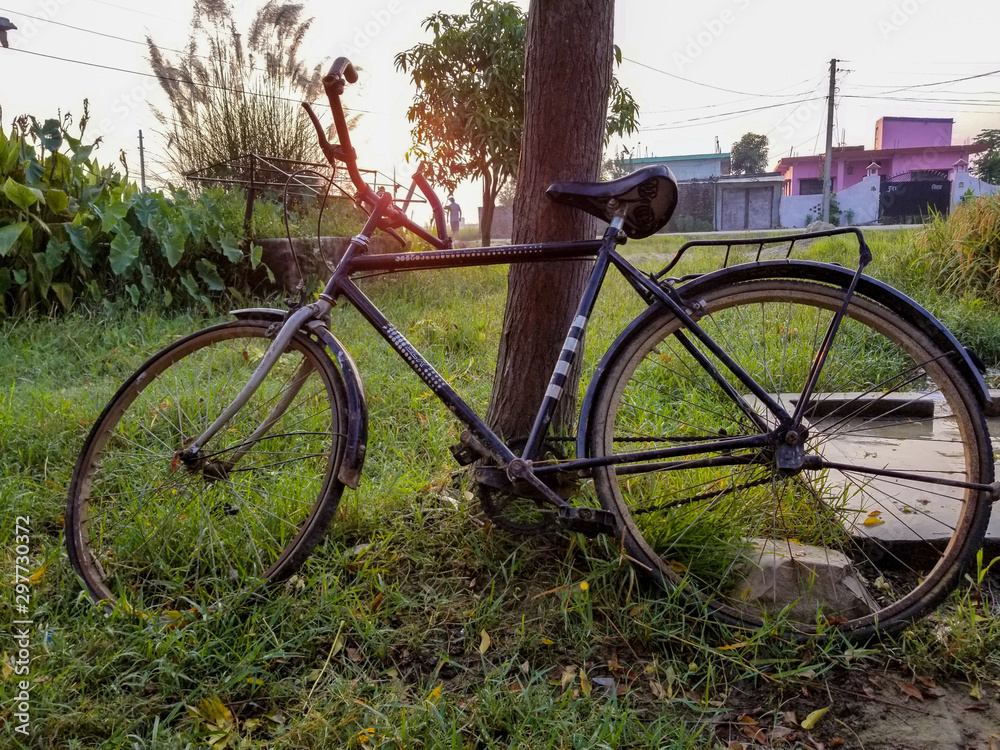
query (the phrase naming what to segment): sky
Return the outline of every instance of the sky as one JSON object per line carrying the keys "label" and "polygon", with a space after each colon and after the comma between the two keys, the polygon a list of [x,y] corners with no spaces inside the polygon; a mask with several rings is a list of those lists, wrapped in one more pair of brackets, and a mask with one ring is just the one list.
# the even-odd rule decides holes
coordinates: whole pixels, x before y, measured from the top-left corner
{"label": "sky", "polygon": [[[835,3],[800,0],[708,0],[700,3],[659,0],[617,0],[614,37],[625,59],[615,73],[640,105],[640,131],[608,148],[643,156],[695,154],[727,150],[746,131],[768,135],[771,169],[782,155],[822,153],[830,59],[838,59],[834,144],[873,146],[875,121],[882,116],[954,118],[953,142],[969,143],[982,128],[1000,128],[1000,48],[995,40],[1000,23],[1000,4],[995,0],[841,0]],[[148,34],[163,48],[183,49],[189,34],[192,0],[0,0],[0,13],[19,27],[8,34],[10,49],[0,49],[0,104],[4,128],[17,114],[30,113],[41,119],[68,111],[79,116],[84,98],[90,99],[91,136],[102,135],[101,161],[114,161],[124,149],[133,177],[138,175],[138,132],[143,130],[148,183],[155,188],[169,179],[166,139],[150,108],[166,101],[150,71],[144,40]],[[377,0],[363,3],[338,0],[302,0],[314,22],[300,56],[320,63],[346,53],[361,69],[359,84],[348,89],[343,101],[362,115],[353,136],[360,164],[407,182],[413,167],[404,158],[411,145],[406,111],[414,93],[413,84],[391,64],[395,54],[431,37],[420,24],[431,12],[467,12],[471,0]],[[455,193],[467,216],[475,216],[480,187],[468,182]],[[234,0],[238,18],[249,19],[262,0]]]}

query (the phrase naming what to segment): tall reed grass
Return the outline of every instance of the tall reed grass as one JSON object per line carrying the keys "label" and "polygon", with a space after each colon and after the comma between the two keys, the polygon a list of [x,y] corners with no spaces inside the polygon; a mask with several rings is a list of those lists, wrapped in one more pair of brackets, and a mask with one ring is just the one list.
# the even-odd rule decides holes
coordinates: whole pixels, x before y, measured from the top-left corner
{"label": "tall reed grass", "polygon": [[982,296],[1000,304],[1000,192],[989,196],[983,196],[960,203],[949,217],[937,216],[915,239],[916,247],[920,249],[932,268],[937,272],[940,286],[956,293]]}

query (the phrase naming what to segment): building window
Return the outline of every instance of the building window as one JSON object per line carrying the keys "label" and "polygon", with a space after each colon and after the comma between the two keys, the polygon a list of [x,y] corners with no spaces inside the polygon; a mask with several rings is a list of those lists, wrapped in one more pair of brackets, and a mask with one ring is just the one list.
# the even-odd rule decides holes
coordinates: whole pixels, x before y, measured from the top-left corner
{"label": "building window", "polygon": [[[812,178],[810,179],[801,179],[799,185],[799,195],[814,195],[823,193],[823,182],[821,178]],[[836,191],[836,179],[834,176],[831,180],[831,191]]]}

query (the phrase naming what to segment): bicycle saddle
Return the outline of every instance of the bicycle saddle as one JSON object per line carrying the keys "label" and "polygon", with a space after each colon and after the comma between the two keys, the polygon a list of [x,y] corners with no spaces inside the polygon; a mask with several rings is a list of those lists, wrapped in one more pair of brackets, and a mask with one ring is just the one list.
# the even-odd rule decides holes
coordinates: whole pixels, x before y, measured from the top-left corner
{"label": "bicycle saddle", "polygon": [[660,164],[642,168],[624,177],[609,182],[563,182],[550,185],[545,193],[555,201],[581,209],[609,223],[616,212],[609,207],[609,202],[616,201],[626,207],[624,230],[629,238],[638,239],[646,237],[663,228],[669,220],[677,205],[678,193],[676,180],[668,168]]}

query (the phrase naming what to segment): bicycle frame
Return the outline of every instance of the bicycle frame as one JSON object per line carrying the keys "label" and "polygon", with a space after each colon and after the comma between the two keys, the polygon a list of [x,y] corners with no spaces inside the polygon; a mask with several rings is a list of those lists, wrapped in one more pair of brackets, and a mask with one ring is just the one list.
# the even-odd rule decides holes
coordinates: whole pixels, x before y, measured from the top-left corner
{"label": "bicycle frame", "polygon": [[[352,241],[317,302],[290,311],[268,352],[240,394],[203,434],[178,455],[185,461],[197,461],[201,449],[249,400],[298,330],[325,320],[339,298],[347,299],[470,432],[470,446],[481,458],[492,457],[511,479],[526,481],[544,494],[550,502],[565,509],[570,506],[539,479],[556,468],[531,466],[543,454],[543,444],[569,372],[581,354],[581,342],[609,267],[614,266],[648,305],[661,304],[683,324],[675,335],[687,351],[759,430],[759,434],[697,441],[678,446],[600,457],[580,457],[559,463],[558,470],[586,474],[596,467],[627,464],[621,473],[639,473],[668,467],[672,459],[722,454],[683,462],[688,466],[745,463],[746,456],[725,455],[735,450],[774,447],[779,470],[798,471],[808,462],[801,448],[790,448],[781,437],[788,436],[793,445],[830,348],[871,255],[861,231],[851,228],[821,232],[817,237],[848,232],[858,236],[860,247],[859,266],[845,289],[844,302],[831,321],[792,415],[698,325],[702,303],[684,299],[670,283],[658,280],[671,266],[655,276],[642,273],[617,252],[616,246],[624,242],[624,214],[615,215],[601,240],[451,250],[439,200],[418,169],[409,194],[419,187],[433,209],[439,236],[432,235],[394,207],[388,193],[375,193],[360,180],[339,100],[347,60],[339,57],[325,83],[340,138],[341,145],[331,146],[310,107],[306,108],[315,125],[323,151],[330,161],[345,161],[358,191],[357,201],[371,209],[367,223]],[[595,261],[520,457],[488,426],[353,281],[353,275],[364,272],[393,272],[534,262],[591,260]],[[371,237],[379,227],[400,239],[393,229],[403,227],[438,249],[427,252],[365,255]],[[773,430],[702,350],[688,338],[693,337],[736,378],[779,425]],[[262,436],[277,417],[273,412],[266,417],[254,435]],[[941,484],[965,485],[961,482],[939,480]],[[797,234],[771,241],[796,240]]]}

